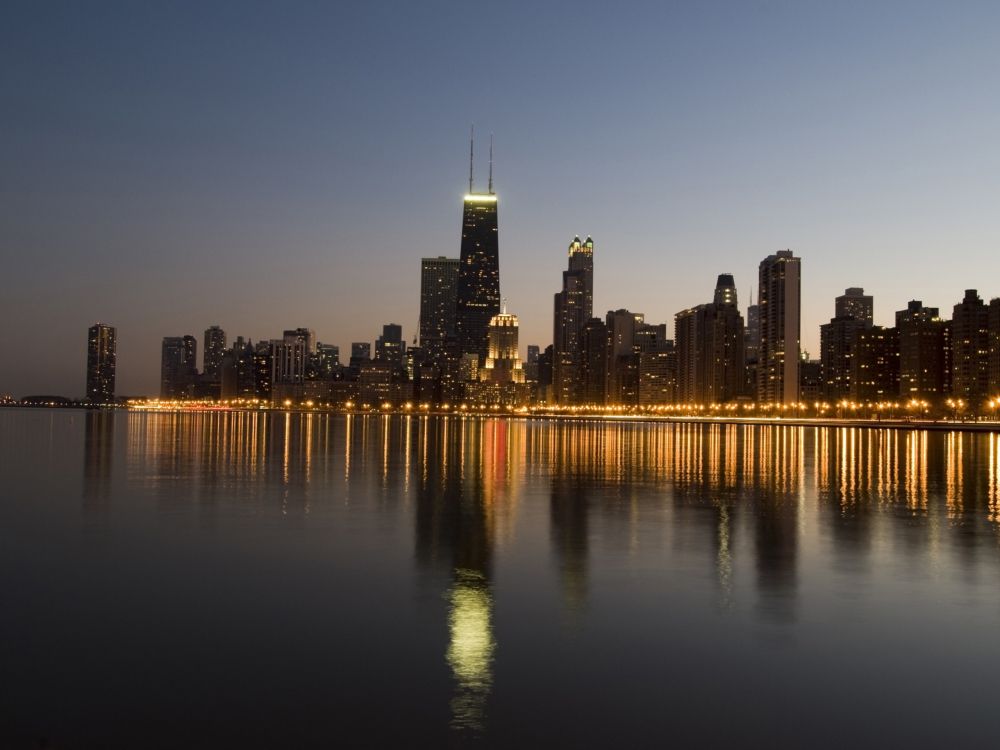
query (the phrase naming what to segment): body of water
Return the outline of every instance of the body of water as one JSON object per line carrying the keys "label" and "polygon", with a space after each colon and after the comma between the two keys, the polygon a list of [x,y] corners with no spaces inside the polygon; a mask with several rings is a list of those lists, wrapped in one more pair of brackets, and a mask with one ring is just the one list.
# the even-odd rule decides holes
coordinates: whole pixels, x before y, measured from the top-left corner
{"label": "body of water", "polygon": [[996,747],[1000,735],[1000,435],[842,428],[228,412],[158,413],[0,409],[0,747],[67,747],[444,747],[843,746]]}

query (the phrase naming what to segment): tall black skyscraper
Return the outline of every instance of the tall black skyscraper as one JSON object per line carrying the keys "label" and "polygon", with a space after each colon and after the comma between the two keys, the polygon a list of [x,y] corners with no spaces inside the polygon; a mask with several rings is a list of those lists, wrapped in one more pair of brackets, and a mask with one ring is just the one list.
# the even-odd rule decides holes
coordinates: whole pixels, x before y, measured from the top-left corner
{"label": "tall black skyscraper", "polygon": [[489,323],[500,311],[499,263],[498,258],[498,202],[492,186],[492,146],[491,142],[489,189],[487,193],[473,193],[472,154],[470,143],[470,168],[469,193],[464,197],[462,235],[456,301],[456,336],[460,354],[476,353],[483,362],[487,356]]}
{"label": "tall black skyscraper", "polygon": [[107,404],[114,402],[116,366],[116,328],[98,323],[88,329],[87,390],[86,398],[92,404]]}

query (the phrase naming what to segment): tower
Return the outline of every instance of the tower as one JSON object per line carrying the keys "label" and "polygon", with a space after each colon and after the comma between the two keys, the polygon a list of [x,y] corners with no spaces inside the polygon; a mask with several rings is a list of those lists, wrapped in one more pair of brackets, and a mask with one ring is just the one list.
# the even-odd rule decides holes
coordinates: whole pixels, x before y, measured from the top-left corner
{"label": "tower", "polygon": [[582,398],[581,365],[581,339],[583,328],[592,317],[593,305],[593,240],[588,236],[584,242],[577,235],[570,244],[568,251],[568,268],[563,273],[562,290],[555,295],[553,340],[554,348],[553,377],[553,393],[558,404],[575,404]]}
{"label": "tower", "polygon": [[86,399],[93,404],[108,404],[114,402],[116,369],[116,329],[108,325],[97,323],[88,329],[88,347]]}
{"label": "tower", "polygon": [[801,315],[801,259],[794,256],[791,250],[781,250],[761,261],[759,268],[759,308],[760,346],[757,379],[757,396],[760,403],[793,403],[798,400]]}
{"label": "tower", "polygon": [[492,140],[491,152],[489,190],[485,193],[474,193],[472,147],[470,142],[470,170],[469,191],[463,199],[462,233],[456,296],[455,331],[460,354],[476,354],[482,362],[486,357],[488,348],[488,331],[491,319],[500,312],[500,299],[498,245],[498,200],[492,189]]}
{"label": "tower", "polygon": [[421,284],[419,338],[423,360],[440,364],[446,340],[455,336],[455,324],[459,259],[440,256],[435,258],[422,258],[421,263]]}
{"label": "tower", "polygon": [[221,375],[220,371],[223,355],[226,349],[227,339],[225,332],[217,325],[212,325],[204,333],[203,367],[202,371],[207,379],[217,382],[221,380]]}

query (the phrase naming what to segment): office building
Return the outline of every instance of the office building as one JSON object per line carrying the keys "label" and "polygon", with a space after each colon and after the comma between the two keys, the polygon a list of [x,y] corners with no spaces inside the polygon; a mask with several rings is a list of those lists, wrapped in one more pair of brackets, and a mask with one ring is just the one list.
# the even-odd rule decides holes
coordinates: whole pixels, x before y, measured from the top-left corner
{"label": "office building", "polygon": [[897,329],[878,326],[871,326],[858,332],[855,339],[854,352],[851,362],[852,369],[851,386],[851,400],[860,403],[877,403],[896,399],[899,392],[899,341]]}
{"label": "office building", "polygon": [[214,382],[220,381],[221,377],[220,371],[223,355],[227,346],[227,339],[226,334],[218,325],[213,325],[204,331],[204,344],[202,373],[205,379]]}
{"label": "office building", "polygon": [[762,260],[759,268],[760,346],[758,361],[757,399],[762,403],[795,403],[798,399],[801,328],[801,260],[789,250],[782,250]]}
{"label": "office building", "polygon": [[844,294],[835,299],[835,316],[827,323],[821,326],[820,358],[821,374],[824,385],[824,398],[833,401],[848,399],[853,393],[851,381],[855,369],[853,363],[855,346],[858,334],[873,326],[873,297],[865,295],[863,288],[847,288]]}
{"label": "office building", "polygon": [[383,363],[391,368],[397,369],[402,367],[405,350],[405,343],[402,337],[402,326],[391,323],[383,325],[383,334],[376,339],[375,350],[375,361]]}
{"label": "office building", "polygon": [[1000,298],[994,298],[989,302],[988,316],[989,364],[988,368],[989,376],[989,393],[993,398],[1000,399]]}
{"label": "office building", "polygon": [[746,352],[744,322],[739,310],[735,284],[731,274],[722,274],[718,278],[712,303],[700,305],[675,314],[676,397],[679,402],[701,404],[724,403],[743,395],[745,391]]}
{"label": "office building", "polygon": [[570,244],[568,250],[568,269],[563,272],[562,289],[554,297],[554,322],[553,341],[554,351],[553,374],[553,391],[556,402],[562,404],[572,404],[580,402],[582,386],[580,372],[581,344],[580,339],[584,325],[591,319],[593,311],[593,258],[594,242],[589,236],[584,242],[577,235]]}
{"label": "office building", "polygon": [[161,398],[174,399],[191,397],[198,375],[196,366],[197,358],[197,340],[191,334],[180,337],[164,337],[162,341],[161,354]]}
{"label": "office building", "polygon": [[864,294],[864,288],[846,288],[844,295],[838,296],[835,300],[835,317],[839,318],[860,320],[866,322],[869,326],[873,325],[873,296]]}
{"label": "office building", "polygon": [[498,246],[498,201],[492,187],[492,157],[488,193],[475,193],[472,174],[472,158],[470,145],[470,168],[469,191],[464,198],[461,247],[457,284],[455,329],[459,354],[476,353],[481,361],[487,357],[489,324],[492,318],[500,312],[500,292]]}
{"label": "office building", "polygon": [[971,409],[978,409],[989,391],[989,308],[978,295],[977,289],[966,290],[963,301],[954,306],[951,324],[951,344],[952,370],[951,393],[953,397],[965,400]]}
{"label": "office building", "polygon": [[114,402],[115,396],[116,362],[116,328],[101,323],[97,323],[88,329],[88,343],[86,393],[86,400],[92,404],[110,404]]}
{"label": "office building", "polygon": [[491,319],[488,335],[488,350],[486,360],[478,373],[480,381],[494,383],[525,383],[525,378],[518,350],[518,319],[516,315],[507,313],[505,306],[502,312]]}
{"label": "office building", "polygon": [[441,256],[435,258],[422,258],[421,263],[419,342],[425,359],[434,362],[440,362],[445,342],[455,337],[455,324],[458,276],[460,259]]}
{"label": "office building", "polygon": [[938,308],[925,307],[921,301],[913,300],[908,303],[907,309],[896,312],[895,316],[899,342],[900,397],[907,400],[919,400],[934,403],[939,401],[949,392],[950,376],[950,340],[948,323],[940,318]]}

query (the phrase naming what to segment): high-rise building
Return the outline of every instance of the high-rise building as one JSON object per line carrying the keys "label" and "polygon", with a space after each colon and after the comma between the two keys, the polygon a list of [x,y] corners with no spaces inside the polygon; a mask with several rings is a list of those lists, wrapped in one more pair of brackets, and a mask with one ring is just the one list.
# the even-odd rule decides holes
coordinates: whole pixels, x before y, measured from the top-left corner
{"label": "high-rise building", "polygon": [[377,338],[375,348],[375,360],[395,369],[402,367],[405,348],[405,344],[402,337],[402,327],[398,324],[391,323],[383,325],[383,334]]}
{"label": "high-rise building", "polygon": [[677,361],[677,353],[672,340],[664,340],[654,349],[641,352],[639,356],[639,404],[646,406],[668,404],[676,401]]}
{"label": "high-rise building", "polygon": [[899,394],[901,398],[934,401],[940,400],[949,391],[950,369],[948,323],[940,318],[938,308],[925,307],[921,301],[913,300],[908,303],[907,310],[896,311],[896,325],[899,340],[900,366],[900,387]]}
{"label": "high-rise building", "polygon": [[758,366],[757,398],[760,403],[793,403],[798,400],[801,317],[801,260],[789,250],[782,250],[762,260],[759,267],[760,347]]}
{"label": "high-rise building", "polygon": [[109,404],[114,402],[116,371],[116,328],[101,323],[97,323],[88,329],[88,344],[86,398],[91,404]]}
{"label": "high-rise building", "polygon": [[676,365],[676,397],[678,401],[688,403],[725,403],[742,395],[745,390],[746,351],[743,318],[739,311],[735,284],[731,275],[723,274],[718,277],[713,302],[678,312],[675,317]]}
{"label": "high-rise building", "polygon": [[461,248],[457,284],[455,330],[460,354],[475,353],[483,361],[488,353],[488,331],[491,319],[500,312],[500,294],[498,244],[498,201],[492,186],[492,145],[491,150],[489,187],[487,193],[475,193],[473,189],[471,143],[469,191],[464,198]]}
{"label": "high-rise building", "polygon": [[312,330],[303,328],[284,330],[282,339],[274,339],[270,342],[271,376],[270,380],[272,387],[276,385],[299,385],[305,382],[310,359],[315,353],[315,335]]}
{"label": "high-rise building", "polygon": [[502,312],[493,317],[490,323],[488,352],[484,365],[479,371],[479,379],[484,382],[499,383],[525,383],[525,378],[518,350],[518,319],[516,315],[507,313],[505,306]]}
{"label": "high-rise building", "polygon": [[580,339],[583,327],[591,319],[593,311],[593,241],[589,236],[584,242],[577,235],[568,247],[568,269],[563,272],[562,289],[554,297],[554,323],[553,342],[554,346],[553,387],[556,402],[562,404],[574,404],[580,400],[582,387],[580,373],[581,344]]}
{"label": "high-rise building", "polygon": [[856,335],[852,360],[851,400],[861,403],[875,403],[896,398],[899,392],[899,341],[897,329],[878,326],[872,326],[858,331]]}
{"label": "high-rise building", "polygon": [[339,370],[340,365],[339,356],[339,346],[330,344],[326,344],[318,342],[316,346],[316,373],[319,378],[324,379],[333,379]]}
{"label": "high-rise building", "polygon": [[604,405],[607,399],[608,377],[608,349],[609,341],[608,328],[605,322],[598,318],[591,318],[584,326],[581,337],[580,377],[581,383],[581,403],[589,405]]}
{"label": "high-rise building", "polygon": [[606,403],[613,405],[635,405],[638,401],[638,354],[636,350],[636,331],[644,325],[644,315],[624,309],[607,312],[605,323],[608,337],[607,354],[607,378]]}
{"label": "high-rise building", "polygon": [[864,288],[847,288],[844,294],[837,297],[835,301],[835,317],[865,321],[869,326],[873,325],[873,296],[864,294]]}
{"label": "high-rise building", "polygon": [[540,347],[537,345],[527,345],[527,354],[524,367],[525,373],[525,378],[527,382],[537,383],[538,379],[538,366],[540,354]]}
{"label": "high-rise building", "polygon": [[989,389],[989,308],[978,295],[977,289],[966,290],[963,301],[954,306],[951,327],[952,376],[951,395],[967,400],[971,408],[977,409],[981,406],[980,401],[987,396]]}
{"label": "high-rise building", "polygon": [[204,331],[203,367],[202,372],[206,379],[213,382],[219,382],[221,378],[220,370],[223,356],[227,345],[226,333],[218,325],[213,325]]}
{"label": "high-rise building", "polygon": [[759,305],[753,303],[753,296],[751,291],[751,303],[747,309],[745,332],[745,349],[746,353],[745,360],[746,365],[744,393],[755,399],[757,391],[757,370],[759,357],[760,339],[760,328]]}
{"label": "high-rise building", "polygon": [[186,335],[182,337],[164,337],[162,342],[161,355],[161,398],[185,398],[192,395],[197,376],[197,341],[194,336]]}
{"label": "high-rise building", "polygon": [[1000,298],[992,298],[989,304],[988,315],[989,349],[989,392],[995,398],[1000,398]]}
{"label": "high-rise building", "polygon": [[425,359],[439,363],[446,342],[455,336],[455,324],[458,276],[460,259],[440,256],[435,258],[422,258],[421,263],[421,284],[419,338],[421,348]]}
{"label": "high-rise building", "polygon": [[833,401],[850,398],[853,392],[851,380],[854,372],[854,349],[858,334],[872,327],[873,323],[873,310],[872,297],[864,294],[863,288],[848,288],[843,295],[837,297],[835,301],[835,317],[821,327],[821,347],[820,355],[821,377],[824,384],[824,397]]}

